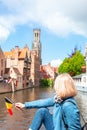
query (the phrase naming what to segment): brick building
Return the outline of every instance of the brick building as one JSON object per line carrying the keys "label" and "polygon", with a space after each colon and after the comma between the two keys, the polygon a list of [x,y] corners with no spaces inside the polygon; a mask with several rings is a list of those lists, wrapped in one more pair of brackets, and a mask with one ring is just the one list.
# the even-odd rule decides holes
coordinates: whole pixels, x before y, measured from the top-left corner
{"label": "brick building", "polygon": [[4,53],[1,48],[0,46],[0,76],[3,76],[5,71],[5,58]]}
{"label": "brick building", "polygon": [[54,80],[58,73],[58,67],[53,67],[49,64],[47,65],[41,65],[40,68],[40,78],[43,79],[48,79],[46,78],[53,79]]}
{"label": "brick building", "polygon": [[31,63],[31,76],[30,76],[32,80],[34,85],[37,86],[39,86],[40,76],[40,65],[42,64],[41,53],[42,50],[41,49],[40,35],[40,30],[38,29],[39,30],[36,29],[32,31],[35,33],[33,33],[34,35],[34,40],[32,44],[31,57],[32,62]]}
{"label": "brick building", "polygon": [[40,74],[41,57],[41,50],[40,35],[40,31],[39,29],[35,29],[34,31],[33,29],[34,36],[34,40],[32,44],[32,50],[29,49],[27,45],[25,45],[23,49],[19,48],[19,46],[15,46],[15,48],[8,52],[3,53],[5,54],[6,62],[6,68],[12,68],[10,67],[17,68],[21,75],[22,75],[22,80],[23,78],[22,82],[23,86],[24,87],[29,84],[30,80],[32,82],[34,86],[39,86]]}

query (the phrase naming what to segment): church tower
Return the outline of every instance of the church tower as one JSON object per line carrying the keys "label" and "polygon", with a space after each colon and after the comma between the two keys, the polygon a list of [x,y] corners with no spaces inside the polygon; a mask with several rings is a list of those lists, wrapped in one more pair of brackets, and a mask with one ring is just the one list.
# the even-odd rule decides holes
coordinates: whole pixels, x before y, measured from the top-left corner
{"label": "church tower", "polygon": [[32,44],[32,51],[38,52],[37,53],[38,58],[39,57],[41,63],[41,49],[40,36],[40,29],[35,29],[33,30],[34,34],[34,40]]}

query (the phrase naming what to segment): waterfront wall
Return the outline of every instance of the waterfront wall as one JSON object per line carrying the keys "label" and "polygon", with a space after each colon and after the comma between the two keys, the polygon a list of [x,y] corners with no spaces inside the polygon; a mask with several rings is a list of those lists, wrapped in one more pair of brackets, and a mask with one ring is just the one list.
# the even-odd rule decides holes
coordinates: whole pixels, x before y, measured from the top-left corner
{"label": "waterfront wall", "polygon": [[24,87],[20,86],[16,87],[13,85],[13,87],[11,83],[8,84],[8,83],[1,82],[0,85],[0,94],[4,93],[13,92],[25,89],[29,88],[33,88],[34,86],[31,84],[28,85]]}
{"label": "waterfront wall", "polygon": [[11,92],[12,91],[11,84],[4,83],[0,83],[0,93],[4,93]]}

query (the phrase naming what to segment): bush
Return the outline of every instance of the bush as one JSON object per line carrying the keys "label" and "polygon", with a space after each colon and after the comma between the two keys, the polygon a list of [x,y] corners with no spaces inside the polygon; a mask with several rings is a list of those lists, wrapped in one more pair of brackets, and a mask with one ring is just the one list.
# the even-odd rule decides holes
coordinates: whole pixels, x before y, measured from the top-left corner
{"label": "bush", "polygon": [[40,82],[40,86],[45,87],[49,87],[53,86],[53,80],[51,79],[41,79]]}

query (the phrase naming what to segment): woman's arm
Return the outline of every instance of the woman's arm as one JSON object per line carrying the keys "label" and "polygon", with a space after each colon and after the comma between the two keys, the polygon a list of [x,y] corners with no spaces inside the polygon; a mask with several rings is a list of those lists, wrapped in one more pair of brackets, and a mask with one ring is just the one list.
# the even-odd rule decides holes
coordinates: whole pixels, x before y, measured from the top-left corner
{"label": "woman's arm", "polygon": [[42,99],[29,102],[25,102],[25,107],[28,108],[38,108],[45,107],[49,107],[54,105],[54,98],[48,98],[46,99]]}
{"label": "woman's arm", "polygon": [[38,108],[45,107],[49,107],[54,105],[54,98],[48,98],[46,99],[42,99],[29,102],[25,102],[24,104],[20,103],[15,103],[15,107],[22,108]]}

